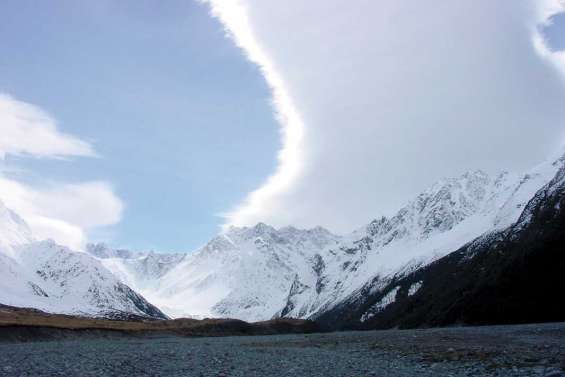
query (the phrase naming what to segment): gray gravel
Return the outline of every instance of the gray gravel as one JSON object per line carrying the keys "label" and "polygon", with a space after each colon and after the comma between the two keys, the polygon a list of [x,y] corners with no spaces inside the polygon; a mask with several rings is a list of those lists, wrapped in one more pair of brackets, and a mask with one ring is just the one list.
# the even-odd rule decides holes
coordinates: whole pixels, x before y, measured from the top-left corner
{"label": "gray gravel", "polygon": [[436,329],[422,330],[399,330],[300,335],[210,338],[183,338],[167,337],[148,339],[100,339],[0,344],[0,376],[256,376],[547,376],[565,376],[565,324]]}

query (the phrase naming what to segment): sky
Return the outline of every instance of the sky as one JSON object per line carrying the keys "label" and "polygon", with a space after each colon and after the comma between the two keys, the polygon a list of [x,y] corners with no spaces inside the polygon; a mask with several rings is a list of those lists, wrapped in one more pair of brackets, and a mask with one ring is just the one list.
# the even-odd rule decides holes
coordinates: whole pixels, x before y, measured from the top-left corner
{"label": "sky", "polygon": [[[45,2],[10,0],[0,3],[0,87],[1,131],[6,136],[6,127],[20,130],[20,138],[0,139],[0,150],[4,155],[0,199],[31,219],[39,233],[76,246],[88,241],[105,241],[114,246],[147,249],[186,251],[200,246],[218,232],[223,220],[221,213],[241,200],[269,174],[276,164],[276,151],[280,146],[278,127],[272,111],[269,90],[257,67],[246,60],[243,52],[225,37],[222,25],[210,15],[207,5],[188,0],[167,2],[158,6],[155,1],[65,1]],[[47,122],[59,133],[46,140],[39,132],[30,134],[22,120],[15,126],[13,118],[27,118],[29,104],[51,120],[34,122],[40,131]],[[57,145],[60,134],[75,137],[73,145]],[[41,151],[30,144],[52,146],[51,151]],[[18,142],[27,146],[17,152]],[[57,220],[55,224],[44,224],[49,219]],[[71,207],[62,213],[61,205]]]}
{"label": "sky", "polygon": [[374,0],[318,0],[275,0],[71,1],[42,2],[6,0],[0,8],[0,199],[21,214],[38,234],[81,249],[87,241],[105,241],[113,246],[166,251],[191,251],[208,240],[223,226],[265,223],[306,227],[321,225],[343,234],[394,210],[435,181],[480,168],[493,173],[503,170],[525,170],[560,148],[565,140],[565,19],[561,0],[442,1]]}

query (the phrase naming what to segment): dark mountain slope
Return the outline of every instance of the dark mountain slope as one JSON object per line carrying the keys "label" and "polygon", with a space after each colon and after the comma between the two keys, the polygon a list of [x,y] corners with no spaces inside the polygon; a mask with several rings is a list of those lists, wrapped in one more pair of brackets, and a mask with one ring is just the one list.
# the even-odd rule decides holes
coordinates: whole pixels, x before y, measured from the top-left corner
{"label": "dark mountain slope", "polygon": [[565,321],[565,307],[562,302],[562,296],[565,289],[565,168],[561,168],[552,181],[545,186],[531,199],[517,222],[505,231],[483,236],[443,258],[410,274],[393,278],[383,289],[375,290],[371,294],[372,283],[367,284],[356,298],[347,301],[317,318],[318,323],[327,328],[337,329],[352,328],[374,328],[443,326],[461,324],[501,324],[558,321]]}

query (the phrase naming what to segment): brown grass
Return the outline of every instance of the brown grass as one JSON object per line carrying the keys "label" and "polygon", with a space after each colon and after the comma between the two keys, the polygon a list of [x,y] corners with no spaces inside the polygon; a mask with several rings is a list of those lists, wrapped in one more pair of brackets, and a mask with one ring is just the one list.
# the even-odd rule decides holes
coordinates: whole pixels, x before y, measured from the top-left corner
{"label": "brown grass", "polygon": [[250,323],[233,319],[207,319],[199,320],[186,318],[173,320],[149,321],[128,321],[99,319],[75,316],[55,314],[49,314],[38,310],[0,306],[0,330],[15,327],[35,327],[70,330],[108,330],[143,334],[160,333],[187,336],[213,336],[236,335],[256,335],[265,334],[313,332],[317,330],[316,326],[310,321],[290,319],[280,319],[262,322]]}

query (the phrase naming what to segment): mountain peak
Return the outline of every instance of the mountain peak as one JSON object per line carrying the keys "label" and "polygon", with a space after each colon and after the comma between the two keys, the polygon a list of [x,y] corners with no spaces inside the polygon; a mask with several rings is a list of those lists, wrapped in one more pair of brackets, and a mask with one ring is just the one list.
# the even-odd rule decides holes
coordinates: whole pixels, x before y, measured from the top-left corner
{"label": "mountain peak", "polygon": [[252,228],[255,233],[258,234],[262,234],[276,232],[276,229],[271,226],[266,224],[262,222],[259,222]]}
{"label": "mountain peak", "polygon": [[29,243],[35,241],[31,230],[27,223],[16,213],[4,205],[4,204],[0,199],[0,246],[4,246],[3,248],[11,249],[11,246],[19,245]]}

